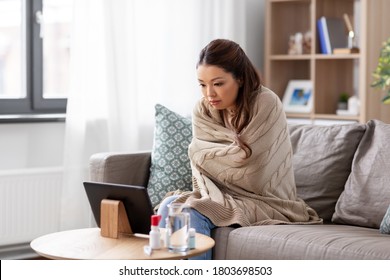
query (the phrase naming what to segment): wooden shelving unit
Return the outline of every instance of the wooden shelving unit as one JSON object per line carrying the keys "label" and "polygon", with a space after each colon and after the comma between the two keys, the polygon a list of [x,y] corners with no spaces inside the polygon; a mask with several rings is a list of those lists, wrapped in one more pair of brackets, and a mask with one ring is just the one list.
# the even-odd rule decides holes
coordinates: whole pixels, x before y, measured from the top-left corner
{"label": "wooden shelving unit", "polygon": [[[390,35],[390,17],[388,13],[390,9],[390,0],[267,0],[266,9],[264,84],[278,94],[282,100],[287,85],[290,80],[311,80],[313,84],[313,110],[309,113],[287,113],[288,118],[302,118],[314,121],[318,119],[365,122],[371,119],[378,119],[390,123],[390,105],[383,105],[380,101],[383,95],[379,90],[371,88],[372,74],[377,64],[381,45]],[[330,17],[343,17],[344,12],[351,16],[357,36],[357,42],[360,52],[352,54],[321,54],[317,31],[317,21],[321,16]],[[290,35],[300,32],[304,33],[308,31],[312,32],[312,44],[310,53],[299,55],[288,55],[288,40]],[[341,92],[347,92],[351,95],[356,95],[360,101],[360,113],[356,116],[345,116],[336,114],[338,100]]]}

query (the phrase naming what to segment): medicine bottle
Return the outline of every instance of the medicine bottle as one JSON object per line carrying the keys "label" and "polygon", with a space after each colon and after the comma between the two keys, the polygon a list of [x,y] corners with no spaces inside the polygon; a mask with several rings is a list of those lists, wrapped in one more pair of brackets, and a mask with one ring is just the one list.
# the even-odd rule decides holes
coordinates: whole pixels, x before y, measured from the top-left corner
{"label": "medicine bottle", "polygon": [[151,230],[149,234],[149,245],[151,249],[160,249],[161,247],[161,239],[160,235],[159,224],[161,217],[161,215],[152,215],[151,218]]}
{"label": "medicine bottle", "polygon": [[188,234],[188,243],[189,249],[195,249],[195,236],[196,232],[194,228],[190,228]]}

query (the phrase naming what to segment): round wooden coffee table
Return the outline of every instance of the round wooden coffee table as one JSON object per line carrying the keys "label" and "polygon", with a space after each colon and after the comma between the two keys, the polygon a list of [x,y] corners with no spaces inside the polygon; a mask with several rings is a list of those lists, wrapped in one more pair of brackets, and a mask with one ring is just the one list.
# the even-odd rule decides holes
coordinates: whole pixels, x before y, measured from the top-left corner
{"label": "round wooden coffee table", "polygon": [[148,235],[120,235],[118,239],[102,237],[100,233],[100,228],[86,228],[81,229],[58,232],[42,236],[35,239],[31,242],[31,247],[41,256],[51,259],[139,259],[137,260],[146,259],[184,259],[201,254],[212,248],[215,244],[214,240],[207,236],[196,233],[196,248],[183,253],[175,253],[169,252],[167,248],[163,248],[158,250],[154,250],[150,256],[144,253],[144,246],[149,244]]}

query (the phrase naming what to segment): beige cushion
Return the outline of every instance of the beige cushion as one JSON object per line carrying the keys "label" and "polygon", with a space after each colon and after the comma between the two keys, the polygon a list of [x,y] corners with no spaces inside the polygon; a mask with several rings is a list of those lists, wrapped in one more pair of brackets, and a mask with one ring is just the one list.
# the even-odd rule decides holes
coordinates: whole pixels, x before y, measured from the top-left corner
{"label": "beige cushion", "polygon": [[381,222],[389,205],[390,199],[390,125],[374,120],[367,122],[367,129],[357,149],[352,165],[352,172],[338,201],[336,207],[332,220],[333,222],[338,223],[363,226],[368,227],[379,228]]}
{"label": "beige cushion", "polygon": [[335,205],[342,191],[350,173],[353,157],[357,147],[365,131],[366,124],[354,124],[327,126],[307,125],[290,125],[289,127],[293,151],[293,164],[298,196],[304,200],[310,206],[317,211],[320,217],[326,221],[330,221],[334,212]]}

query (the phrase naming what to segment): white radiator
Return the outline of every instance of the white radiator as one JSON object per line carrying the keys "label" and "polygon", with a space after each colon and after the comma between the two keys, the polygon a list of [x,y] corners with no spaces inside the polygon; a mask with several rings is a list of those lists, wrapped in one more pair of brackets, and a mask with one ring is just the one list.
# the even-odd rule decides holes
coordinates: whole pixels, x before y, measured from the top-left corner
{"label": "white radiator", "polygon": [[60,200],[62,181],[62,175],[63,169],[60,167],[56,168],[40,168],[4,171],[0,171],[0,246],[5,245],[19,244],[29,242],[38,236],[59,230],[60,206]]}

